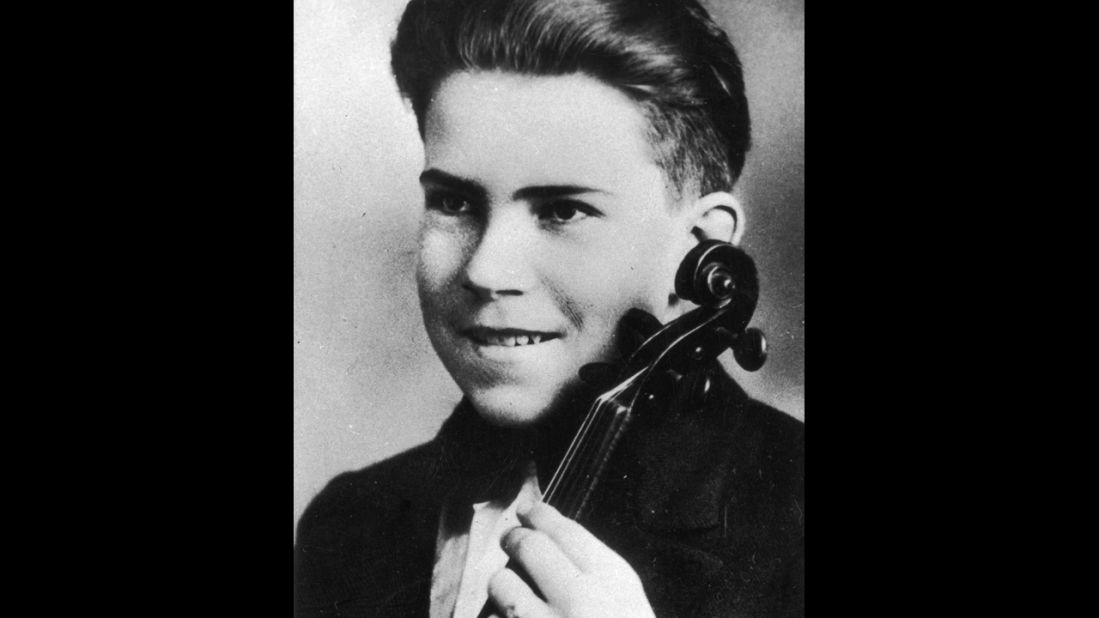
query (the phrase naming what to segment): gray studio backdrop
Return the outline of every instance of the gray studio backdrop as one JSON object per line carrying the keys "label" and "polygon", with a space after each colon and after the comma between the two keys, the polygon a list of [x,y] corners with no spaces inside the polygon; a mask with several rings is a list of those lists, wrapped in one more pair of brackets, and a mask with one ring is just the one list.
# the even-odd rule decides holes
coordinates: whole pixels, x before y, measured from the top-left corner
{"label": "gray studio backdrop", "polygon": [[[413,274],[418,220],[423,201],[417,181],[423,155],[414,117],[399,97],[388,69],[388,46],[406,0],[299,0],[295,3],[294,96],[294,521],[326,482],[339,472],[359,468],[431,438],[461,395],[434,354],[422,328]],[[804,212],[803,189],[804,29],[802,0],[704,0],[741,53],[752,115],[754,145],[737,191],[747,210],[748,227],[742,243],[760,267],[762,295],[754,322],[769,335],[771,357],[763,369],[753,375],[739,370],[728,357],[726,364],[750,394],[804,420]]]}

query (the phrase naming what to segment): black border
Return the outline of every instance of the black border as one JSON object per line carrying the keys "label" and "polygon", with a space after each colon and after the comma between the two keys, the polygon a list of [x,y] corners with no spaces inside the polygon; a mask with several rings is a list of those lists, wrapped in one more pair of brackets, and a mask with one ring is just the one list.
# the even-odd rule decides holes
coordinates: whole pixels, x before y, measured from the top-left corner
{"label": "black border", "polygon": [[[80,578],[121,604],[212,613],[280,614],[291,609],[292,425],[293,2],[277,7],[210,7],[198,13],[144,7],[122,24],[112,15],[90,24],[75,47],[88,74],[65,82],[65,112],[87,125],[60,143],[79,145],[72,186],[46,187],[50,195],[73,191],[64,215],[76,232],[67,266],[89,276],[79,284],[62,276],[64,331],[80,334],[49,367],[76,367],[53,393],[82,450],[64,459],[65,477],[83,490],[78,499],[66,483],[59,512],[80,523],[77,536],[101,558],[124,566],[82,569]],[[973,368],[991,362],[998,351],[976,333],[968,304],[993,264],[970,259],[980,234],[994,233],[983,205],[1001,198],[983,176],[1002,161],[979,157],[973,144],[993,134],[978,122],[991,99],[974,94],[988,81],[980,45],[970,48],[989,28],[986,20],[931,8],[835,5],[808,10],[806,60],[807,385],[810,483],[809,605],[848,610],[941,607],[942,595],[988,561],[979,505],[996,483],[972,464],[989,438],[986,411],[1014,392],[1010,384],[988,381]]]}

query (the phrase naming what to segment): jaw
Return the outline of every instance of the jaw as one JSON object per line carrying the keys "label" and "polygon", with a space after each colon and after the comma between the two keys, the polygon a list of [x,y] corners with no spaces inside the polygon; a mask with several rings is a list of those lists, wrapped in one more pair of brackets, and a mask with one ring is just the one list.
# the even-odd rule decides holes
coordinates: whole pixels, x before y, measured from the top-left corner
{"label": "jaw", "polygon": [[556,414],[556,410],[573,398],[581,384],[575,366],[575,351],[568,348],[565,338],[532,345],[507,348],[478,346],[466,340],[448,349],[452,353],[443,358],[447,369],[483,419],[494,425],[515,428],[533,426]]}
{"label": "jaw", "polygon": [[514,428],[528,428],[533,427],[552,415],[552,411],[557,407],[557,397],[545,392],[538,392],[529,385],[515,384],[502,384],[489,387],[476,387],[464,389],[478,413],[486,422],[496,426]]}

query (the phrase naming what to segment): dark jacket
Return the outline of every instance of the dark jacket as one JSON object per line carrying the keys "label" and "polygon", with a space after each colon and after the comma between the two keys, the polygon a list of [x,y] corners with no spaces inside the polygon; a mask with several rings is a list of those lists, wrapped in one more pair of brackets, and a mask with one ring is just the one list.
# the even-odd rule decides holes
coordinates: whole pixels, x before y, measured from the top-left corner
{"label": "dark jacket", "polygon": [[[635,423],[622,441],[582,523],[631,564],[640,577],[657,616],[802,616],[803,610],[804,501],[803,496],[803,423],[750,398],[722,371],[705,405]],[[427,616],[437,528],[443,504],[469,504],[499,493],[513,482],[510,464],[523,458],[514,434],[485,425],[464,401],[432,441],[359,471],[338,475],[312,502],[300,519],[295,550],[295,610],[297,616]]]}

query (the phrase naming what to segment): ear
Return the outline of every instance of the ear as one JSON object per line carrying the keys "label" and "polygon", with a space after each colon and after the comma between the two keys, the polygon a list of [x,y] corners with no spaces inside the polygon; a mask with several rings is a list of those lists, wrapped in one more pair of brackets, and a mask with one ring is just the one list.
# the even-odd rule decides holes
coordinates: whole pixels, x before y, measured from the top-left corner
{"label": "ear", "polygon": [[738,245],[745,229],[745,218],[743,209],[740,203],[734,196],[727,192],[713,192],[698,199],[691,207],[693,222],[691,232],[699,241],[713,239],[729,242],[734,245]]}
{"label": "ear", "polygon": [[[721,240],[737,246],[743,234],[745,218],[742,206],[729,192],[714,192],[701,197],[690,204],[684,204],[685,208],[682,212],[687,219],[685,228],[690,232],[683,235],[684,245],[681,249],[680,260],[696,243],[706,240]],[[686,309],[679,297],[672,290],[668,297],[670,317],[675,317],[682,314]]]}

